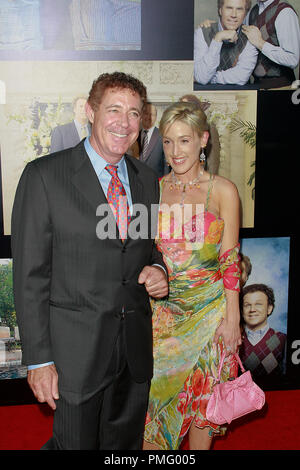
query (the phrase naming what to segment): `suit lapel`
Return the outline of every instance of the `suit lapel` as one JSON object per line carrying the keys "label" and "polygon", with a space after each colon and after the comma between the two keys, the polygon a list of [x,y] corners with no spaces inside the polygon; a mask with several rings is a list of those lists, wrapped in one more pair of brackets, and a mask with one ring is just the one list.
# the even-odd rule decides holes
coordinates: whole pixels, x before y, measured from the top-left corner
{"label": "suit lapel", "polygon": [[[138,175],[138,170],[131,159],[126,155],[125,156],[126,162],[131,193],[132,205],[136,204],[140,204],[144,202],[144,190],[143,185]],[[131,216],[129,224],[139,216],[133,210],[133,215]],[[132,240],[128,236],[125,242],[125,244]]]}
{"label": "suit lapel", "polygon": [[[74,148],[72,156],[74,157],[75,165],[75,172],[73,176],[72,181],[75,186],[88,201],[91,205],[96,214],[97,207],[101,204],[108,204],[106,196],[104,192],[84,147],[83,142]],[[132,204],[140,203],[143,202],[143,185],[138,176],[138,170],[131,159],[125,154],[125,159],[127,168],[131,194]],[[112,219],[113,223],[117,224],[113,214],[110,210],[110,216]],[[118,237],[117,242],[122,244],[122,241]],[[124,242],[128,241],[128,237]]]}
{"label": "suit lapel", "polygon": [[130,188],[132,201],[132,204],[141,203],[143,200],[143,186],[139,178],[137,169],[133,162],[129,159],[127,155],[125,155],[126,164],[127,168]]}
{"label": "suit lapel", "polygon": [[[116,238],[111,239],[120,244],[122,244],[119,234],[118,227],[112,211],[109,205],[105,194],[90,160],[82,144],[81,154],[81,158],[77,155],[81,161],[72,179],[73,183],[83,196],[91,205],[96,216],[97,207],[103,204],[108,205],[108,212],[104,211],[105,213],[109,218],[109,226],[114,227],[112,234],[116,234]],[[81,144],[74,149],[75,151]]]}
{"label": "suit lapel", "polygon": [[107,200],[98,179],[90,160],[85,150],[83,143],[82,142],[73,149],[73,153],[74,159],[77,164],[76,167],[75,172],[72,179],[73,183],[82,194],[89,202],[92,206],[95,211],[99,204],[107,203]]}

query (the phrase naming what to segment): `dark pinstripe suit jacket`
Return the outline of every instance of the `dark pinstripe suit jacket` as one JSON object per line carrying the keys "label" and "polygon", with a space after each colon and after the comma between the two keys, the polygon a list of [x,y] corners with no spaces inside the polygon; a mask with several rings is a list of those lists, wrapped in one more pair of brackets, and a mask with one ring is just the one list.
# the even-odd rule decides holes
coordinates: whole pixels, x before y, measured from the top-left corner
{"label": "dark pinstripe suit jacket", "polygon": [[[159,133],[159,130],[155,127],[147,148],[146,154],[144,162],[156,172],[159,178],[160,178],[169,172],[165,159],[163,147],[162,139]],[[141,131],[138,138],[139,151],[141,155],[142,149],[142,141],[141,143],[142,135]]]}
{"label": "dark pinstripe suit jacket", "polygon": [[[151,313],[148,296],[144,286],[138,284],[137,279],[144,266],[154,263],[163,264],[162,257],[151,239],[129,239],[124,243],[119,239],[100,240],[95,233],[99,218],[96,214],[97,206],[107,201],[92,165],[81,141],[76,147],[34,160],[27,165],[20,180],[15,197],[12,219],[12,247],[14,270],[15,303],[23,350],[23,364],[36,364],[54,360],[59,374],[60,387],[66,390],[91,391],[99,387],[106,371],[118,333],[122,308],[125,308],[125,328],[128,362],[133,377],[138,381],[143,381],[152,377],[152,336]],[[159,201],[159,189],[156,174],[144,164],[126,155],[127,165],[133,203],[145,204],[150,212],[150,205]]]}

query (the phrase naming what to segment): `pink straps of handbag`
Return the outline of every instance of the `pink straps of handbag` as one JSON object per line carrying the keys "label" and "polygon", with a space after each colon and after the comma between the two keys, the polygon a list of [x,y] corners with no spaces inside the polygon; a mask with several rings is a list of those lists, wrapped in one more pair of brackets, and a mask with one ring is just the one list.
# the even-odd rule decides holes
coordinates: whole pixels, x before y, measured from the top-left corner
{"label": "pink straps of handbag", "polygon": [[206,418],[213,423],[220,425],[227,423],[229,424],[233,420],[254,411],[261,409],[265,402],[265,393],[253,382],[250,371],[245,371],[238,354],[234,354],[238,362],[243,373],[238,377],[236,379],[221,383],[220,382],[221,373],[225,357],[225,353],[223,353],[219,368],[218,379],[214,378],[217,382],[214,386],[213,392],[207,405]]}

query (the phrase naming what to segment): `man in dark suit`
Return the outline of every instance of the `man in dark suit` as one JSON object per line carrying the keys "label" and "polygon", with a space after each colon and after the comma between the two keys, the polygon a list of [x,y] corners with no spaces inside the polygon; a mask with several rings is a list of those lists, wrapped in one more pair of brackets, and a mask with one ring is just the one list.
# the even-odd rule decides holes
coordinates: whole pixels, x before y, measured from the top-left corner
{"label": "man in dark suit", "polygon": [[148,102],[144,107],[142,115],[142,129],[139,135],[138,141],[139,147],[139,159],[144,162],[154,170],[160,178],[169,171],[165,160],[162,141],[159,131],[155,124],[157,116],[157,111],[155,106]]}
{"label": "man in dark suit", "polygon": [[[28,382],[38,400],[49,404],[55,411],[52,437],[43,449],[106,449],[110,450],[139,449],[141,445],[150,382],[152,375],[152,329],[149,296],[161,298],[167,295],[168,286],[164,263],[154,244],[150,223],[147,237],[133,237],[130,230],[137,216],[136,206],[146,208],[144,224],[150,221],[152,205],[158,206],[159,190],[156,174],[146,165],[127,155],[126,151],[137,138],[143,105],[146,100],[146,90],[142,83],[133,77],[116,72],[102,75],[93,83],[86,108],[92,127],[91,137],[73,148],[34,160],[26,166],[17,189],[12,216],[12,249],[14,264],[14,281],[15,303],[23,350],[23,363],[29,365]],[[121,221],[118,217],[118,206],[112,205],[123,197],[127,201],[131,220],[127,234],[121,236]],[[108,232],[100,228],[109,226]]]}
{"label": "man in dark suit", "polygon": [[90,125],[86,113],[85,109],[86,101],[86,97],[79,96],[75,98],[73,105],[74,117],[72,121],[54,128],[51,135],[51,140],[50,153],[52,153],[72,147],[78,144],[79,142],[90,134]]}

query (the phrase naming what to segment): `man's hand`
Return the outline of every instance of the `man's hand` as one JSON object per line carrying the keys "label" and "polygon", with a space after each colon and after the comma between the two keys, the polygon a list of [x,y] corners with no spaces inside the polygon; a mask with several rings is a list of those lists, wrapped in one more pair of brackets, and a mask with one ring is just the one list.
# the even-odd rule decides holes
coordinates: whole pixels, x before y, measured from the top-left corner
{"label": "man's hand", "polygon": [[165,297],[168,293],[168,283],[166,275],[163,269],[157,266],[145,266],[141,272],[138,279],[138,284],[144,284],[147,291],[150,296],[156,298],[161,298]]}
{"label": "man's hand", "polygon": [[261,31],[257,27],[253,25],[249,26],[245,25],[242,25],[242,29],[243,33],[247,36],[248,40],[256,47],[261,51],[265,42],[262,37]]}
{"label": "man's hand", "polygon": [[198,25],[198,27],[204,28],[208,28],[213,24],[217,22],[215,20],[211,20],[207,19],[205,20]]}
{"label": "man's hand", "polygon": [[34,369],[28,371],[28,381],[29,385],[38,401],[44,403],[42,402],[47,402],[50,407],[54,410],[56,409],[56,405],[54,400],[59,399],[58,388],[58,375],[54,364]]}
{"label": "man's hand", "polygon": [[233,43],[234,43],[238,40],[238,36],[236,31],[234,30],[223,30],[216,33],[215,38],[214,36],[215,41],[220,42],[227,41]]}

